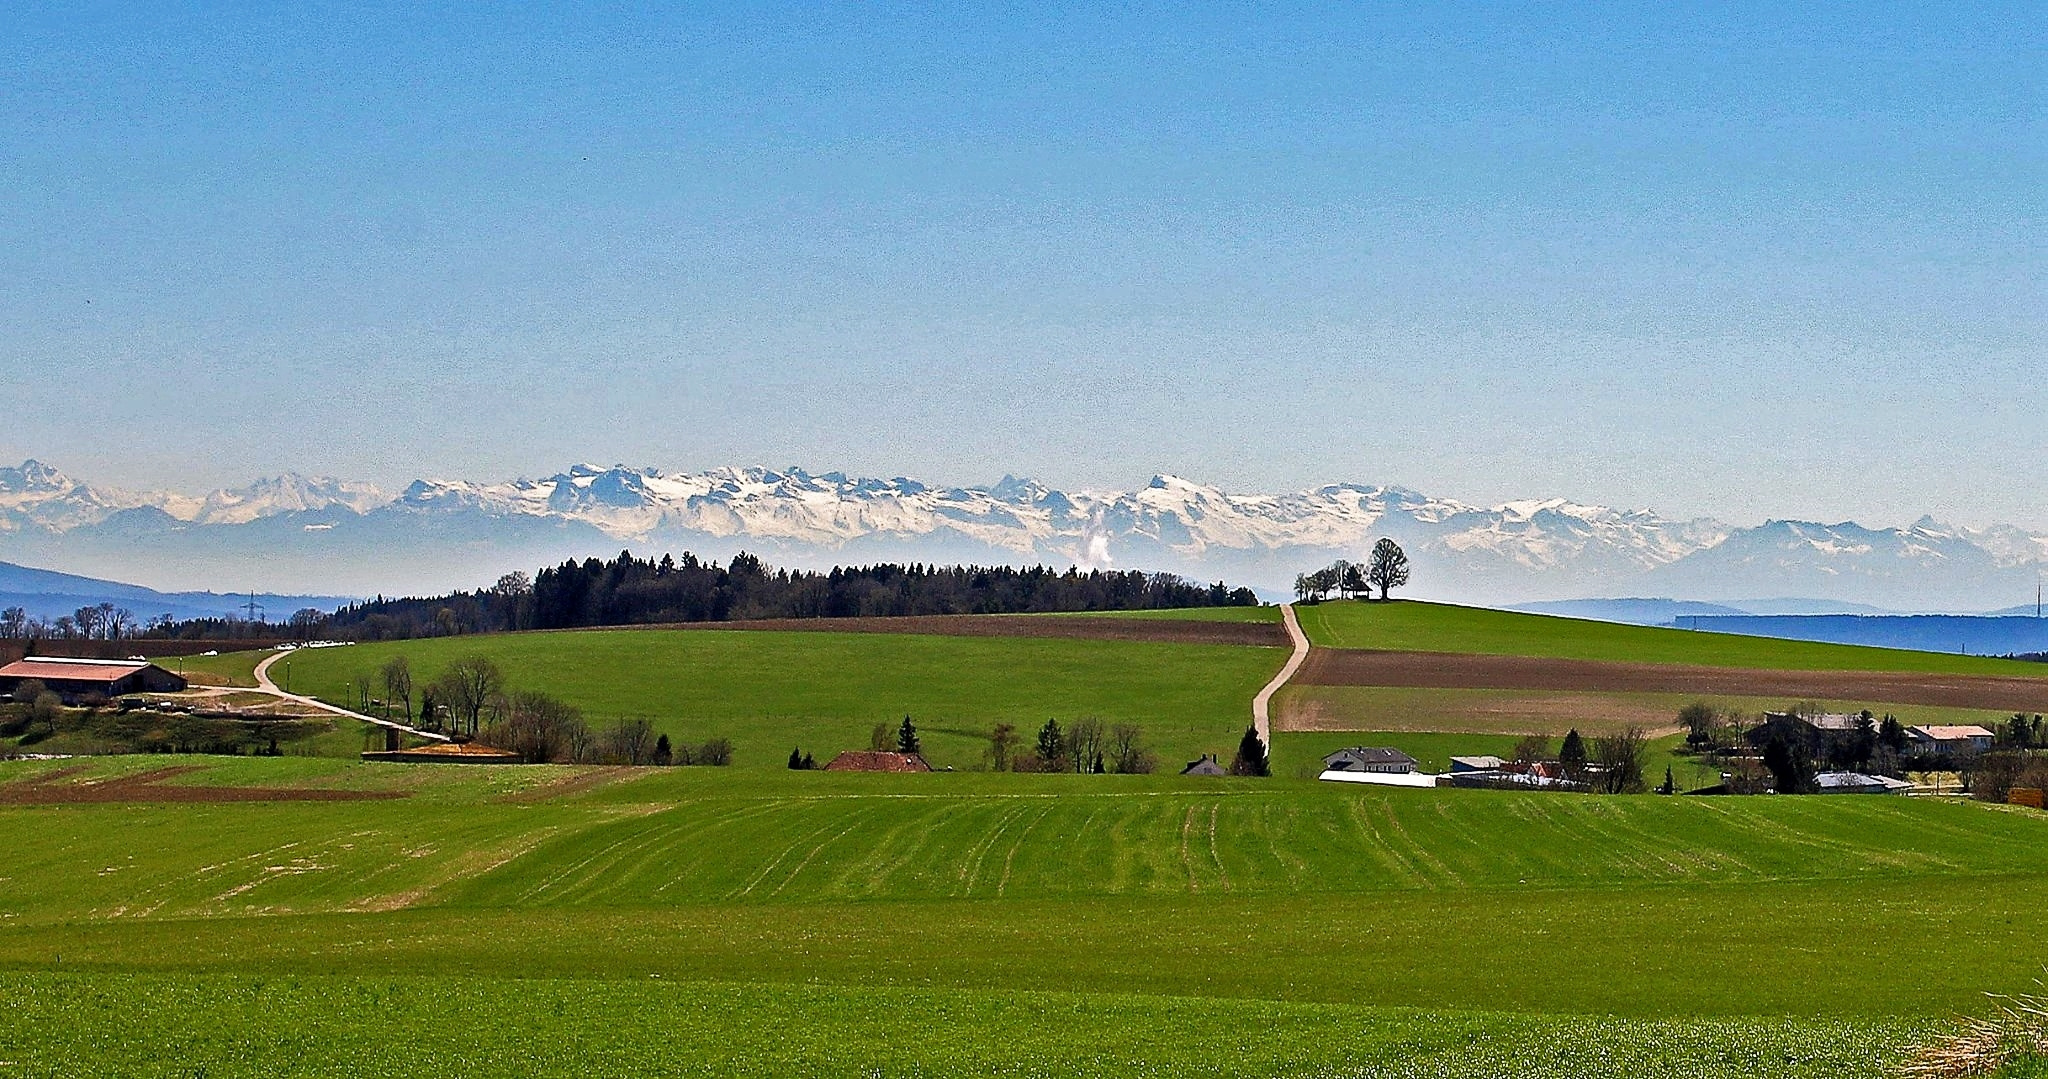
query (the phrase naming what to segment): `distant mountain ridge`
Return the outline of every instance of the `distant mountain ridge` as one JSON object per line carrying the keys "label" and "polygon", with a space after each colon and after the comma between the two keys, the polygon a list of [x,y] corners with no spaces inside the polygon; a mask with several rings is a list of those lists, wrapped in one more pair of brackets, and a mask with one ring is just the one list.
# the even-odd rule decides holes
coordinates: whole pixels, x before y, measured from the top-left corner
{"label": "distant mountain ridge", "polygon": [[248,616],[244,606],[253,600],[267,619],[281,623],[297,610],[310,607],[328,611],[350,599],[338,596],[259,594],[220,594],[209,592],[166,593],[134,585],[0,562],[0,609],[22,607],[31,618],[51,620],[74,613],[78,608],[106,602],[129,609],[139,622],[167,614],[180,619]]}
{"label": "distant mountain ridge", "polygon": [[242,580],[269,590],[354,594],[438,591],[487,583],[500,572],[592,555],[687,549],[715,558],[746,549],[791,567],[879,561],[1079,564],[1160,570],[1287,593],[1296,573],[1341,557],[1360,559],[1375,537],[1392,536],[1408,550],[1415,568],[1413,595],[1491,605],[1621,594],[1678,596],[1721,604],[1761,595],[1792,595],[1893,610],[1971,611],[2008,606],[2031,595],[2048,537],[2008,526],[1972,530],[1923,519],[1901,529],[1780,520],[1749,527],[1548,499],[1474,505],[1393,486],[1334,484],[1286,494],[1239,494],[1165,474],[1130,492],[1068,492],[1014,476],[986,486],[954,487],[790,469],[724,467],[695,472],[581,464],[547,478],[489,482],[419,479],[394,494],[354,481],[289,474],[202,496],[134,491],[79,482],[33,459],[0,472],[0,558],[176,587]]}

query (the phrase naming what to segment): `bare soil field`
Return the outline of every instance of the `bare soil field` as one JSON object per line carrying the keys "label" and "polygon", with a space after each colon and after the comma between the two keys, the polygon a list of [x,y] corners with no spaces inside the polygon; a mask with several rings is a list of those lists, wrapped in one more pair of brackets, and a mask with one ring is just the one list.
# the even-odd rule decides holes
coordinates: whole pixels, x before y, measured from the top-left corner
{"label": "bare soil field", "polygon": [[1679,708],[1694,699],[1685,695],[1473,690],[1301,685],[1282,697],[1275,721],[1278,730],[1289,732],[1391,731],[1562,735],[1574,727],[1589,736],[1612,733],[1633,725],[1656,737],[1679,730],[1672,720]]}
{"label": "bare soil field", "polygon": [[1294,681],[1298,685],[1530,690],[1593,693],[1661,693],[1827,700],[1848,700],[2018,712],[2048,712],[2048,679],[1904,672],[1772,670],[1453,653],[1314,649]]}
{"label": "bare soil field", "polygon": [[686,623],[602,628],[607,629],[658,629],[883,633],[984,637],[1019,637],[1287,647],[1292,643],[1281,623],[1109,618],[1068,615],[935,615],[925,616],[785,619]]}
{"label": "bare soil field", "polygon": [[195,766],[168,767],[99,781],[66,782],[87,768],[78,766],[47,773],[31,779],[0,786],[0,805],[44,805],[126,803],[211,803],[301,801],[355,801],[406,797],[408,792],[309,788],[279,788],[170,785],[162,781],[203,770]]}

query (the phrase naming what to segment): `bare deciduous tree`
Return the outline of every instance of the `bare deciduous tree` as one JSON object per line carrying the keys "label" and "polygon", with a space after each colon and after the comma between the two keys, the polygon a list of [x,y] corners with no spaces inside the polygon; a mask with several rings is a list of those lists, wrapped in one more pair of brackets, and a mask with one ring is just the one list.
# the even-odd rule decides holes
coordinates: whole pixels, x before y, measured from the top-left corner
{"label": "bare deciduous tree", "polygon": [[636,717],[622,720],[606,730],[600,739],[600,753],[605,763],[633,765],[644,765],[652,762],[658,736],[651,722],[645,718]]}
{"label": "bare deciduous tree", "polygon": [[1156,758],[1142,743],[1142,728],[1135,724],[1121,723],[1111,729],[1109,745],[1110,770],[1119,774],[1148,774],[1156,770]]}
{"label": "bare deciduous tree", "polygon": [[482,715],[492,704],[493,698],[500,696],[503,686],[502,672],[486,655],[474,654],[458,659],[448,667],[437,681],[435,696],[437,702],[448,707],[460,727],[473,735],[477,733]]}
{"label": "bare deciduous tree", "polygon": [[1100,719],[1092,717],[1083,717],[1074,721],[1066,732],[1067,746],[1076,772],[1091,772],[1099,770],[1103,762],[1104,725]]}
{"label": "bare deciduous tree", "polygon": [[413,680],[408,659],[403,655],[395,655],[382,666],[381,676],[388,707],[395,703],[401,708],[400,715],[410,717],[412,713]]}
{"label": "bare deciduous tree", "polygon": [[1645,734],[1641,728],[1631,725],[1614,734],[1598,737],[1594,744],[1593,760],[1599,767],[1595,779],[1598,789],[1604,793],[1614,794],[1641,793],[1645,788],[1643,765]]}

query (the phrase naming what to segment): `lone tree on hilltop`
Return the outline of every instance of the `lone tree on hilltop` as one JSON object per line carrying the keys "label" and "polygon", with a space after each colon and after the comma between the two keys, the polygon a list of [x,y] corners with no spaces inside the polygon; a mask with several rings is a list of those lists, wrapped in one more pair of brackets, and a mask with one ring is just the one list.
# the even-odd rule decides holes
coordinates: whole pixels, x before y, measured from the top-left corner
{"label": "lone tree on hilltop", "polygon": [[896,739],[898,752],[906,754],[916,754],[921,752],[921,745],[917,730],[909,715],[905,715],[897,733]]}
{"label": "lone tree on hilltop", "polygon": [[1270,776],[1270,765],[1265,744],[1259,736],[1255,727],[1248,727],[1244,733],[1230,769],[1230,774],[1240,776]]}
{"label": "lone tree on hilltop", "polygon": [[1373,547],[1366,575],[1367,582],[1380,590],[1380,601],[1386,601],[1391,588],[1405,586],[1409,581],[1409,561],[1401,547],[1390,538],[1383,537]]}

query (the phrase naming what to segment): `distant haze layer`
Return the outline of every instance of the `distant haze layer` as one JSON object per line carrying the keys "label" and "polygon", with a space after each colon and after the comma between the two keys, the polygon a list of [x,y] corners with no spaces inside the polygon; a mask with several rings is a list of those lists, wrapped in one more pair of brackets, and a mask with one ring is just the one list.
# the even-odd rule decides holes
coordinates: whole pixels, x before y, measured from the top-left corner
{"label": "distant haze layer", "polygon": [[874,561],[1037,563],[1157,570],[1288,593],[1295,575],[1341,557],[1361,561],[1376,538],[1394,537],[1414,560],[1412,596],[1493,605],[1590,596],[1653,595],[1729,603],[1787,595],[1895,611],[1977,611],[2011,606],[2032,599],[2048,537],[2009,526],[1965,529],[1925,518],[1905,528],[1774,520],[1752,527],[1586,505],[1552,497],[1478,506],[1395,487],[1339,483],[1286,494],[1237,494],[1167,475],[1129,492],[1068,492],[1016,477],[973,488],[748,467],[677,473],[648,468],[578,466],[545,479],[490,482],[419,480],[394,494],[363,483],[290,474],[202,496],[134,491],[78,481],[34,460],[0,471],[0,559],[167,588],[366,595],[431,592],[487,584],[500,573],[594,555],[690,550],[711,558],[746,550],[783,565],[811,567]]}

